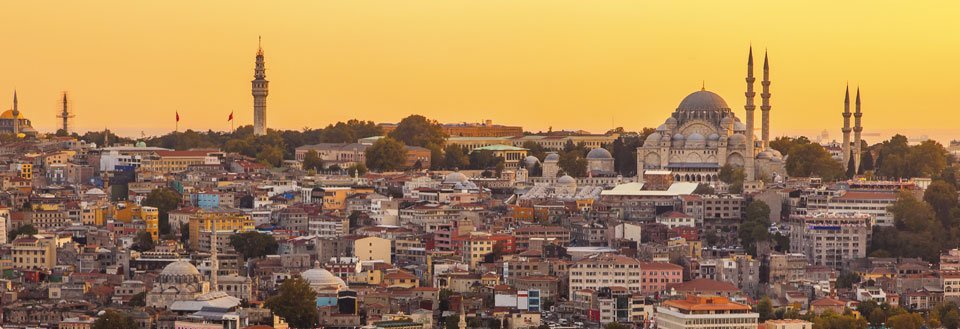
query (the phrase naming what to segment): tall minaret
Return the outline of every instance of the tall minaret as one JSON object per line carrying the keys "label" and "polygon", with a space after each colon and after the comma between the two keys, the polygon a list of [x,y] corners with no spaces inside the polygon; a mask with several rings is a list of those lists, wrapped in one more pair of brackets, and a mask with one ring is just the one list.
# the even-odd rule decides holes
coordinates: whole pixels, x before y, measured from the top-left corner
{"label": "tall minaret", "polygon": [[251,81],[252,85],[252,94],[254,98],[254,135],[265,135],[267,131],[266,114],[266,98],[268,94],[268,86],[269,82],[265,78],[264,52],[258,41],[258,50],[256,55],[255,74],[255,79]]}
{"label": "tall minaret", "polygon": [[458,327],[460,329],[466,329],[467,327],[466,317],[464,307],[463,305],[464,301],[461,297],[460,311]]}
{"label": "tall minaret", "polygon": [[751,45],[749,52],[746,82],[746,93],[745,91],[746,101],[745,109],[746,115],[746,130],[747,154],[744,155],[746,180],[750,181],[754,180],[755,173],[754,162],[756,154],[754,148],[754,116],[755,106],[754,101],[755,93],[753,88],[755,80],[754,75],[752,47]]}
{"label": "tall minaret", "polygon": [[70,132],[69,120],[75,116],[69,111],[67,94],[65,91],[62,96],[62,108],[61,113],[56,116],[62,119],[62,125],[61,129],[68,133]]}
{"label": "tall minaret", "polygon": [[853,130],[854,134],[854,143],[853,147],[854,161],[854,173],[858,173],[861,159],[861,131],[862,133],[861,119],[862,115],[861,110],[860,91],[858,86],[855,101],[855,110],[854,117],[855,121]]}
{"label": "tall minaret", "polygon": [[211,285],[211,291],[218,291],[218,275],[219,271],[218,254],[218,240],[216,224],[216,220],[211,217],[211,226],[210,249],[210,259],[211,263],[210,270],[211,272],[209,281]]}
{"label": "tall minaret", "polygon": [[18,102],[17,93],[15,89],[13,99],[13,108],[12,112],[13,118],[13,134],[15,137],[19,135],[20,131],[20,113],[18,109]]}
{"label": "tall minaret", "polygon": [[761,150],[765,150],[769,148],[769,112],[771,108],[770,102],[770,97],[771,95],[769,91],[770,82],[769,77],[769,67],[767,54],[765,50],[763,69],[762,93],[761,94],[762,102],[761,106],[762,118],[762,141]]}
{"label": "tall minaret", "polygon": [[846,87],[844,102],[844,110],[842,114],[843,118],[843,125],[842,132],[843,136],[842,145],[842,167],[847,171],[850,158],[850,134],[851,130],[850,123],[851,112],[850,111],[850,107],[849,86]]}

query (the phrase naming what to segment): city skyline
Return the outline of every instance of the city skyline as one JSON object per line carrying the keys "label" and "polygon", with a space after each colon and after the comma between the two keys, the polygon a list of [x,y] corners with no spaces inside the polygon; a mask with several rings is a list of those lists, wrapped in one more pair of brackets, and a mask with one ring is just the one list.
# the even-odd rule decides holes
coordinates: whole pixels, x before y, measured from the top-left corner
{"label": "city skyline", "polygon": [[[917,130],[942,140],[952,137],[948,120],[928,121],[929,116],[951,117],[951,109],[933,103],[936,95],[950,93],[950,81],[960,70],[945,64],[960,53],[960,42],[938,38],[924,32],[956,30],[956,25],[925,8],[886,5],[832,4],[832,11],[819,11],[804,5],[700,2],[693,5],[612,2],[597,6],[562,1],[546,8],[535,2],[519,5],[502,2],[441,4],[417,2],[405,7],[333,3],[303,3],[263,8],[204,3],[185,9],[173,5],[100,2],[94,5],[66,4],[50,9],[30,3],[3,4],[4,11],[16,14],[0,23],[10,33],[0,90],[19,91],[21,109],[39,131],[55,131],[61,90],[69,90],[78,130],[101,130],[105,125],[116,132],[160,134],[174,130],[174,112],[181,113],[180,130],[229,130],[228,114],[234,111],[237,125],[252,124],[252,101],[248,88],[259,34],[268,55],[267,72],[274,84],[270,95],[271,129],[317,128],[352,118],[390,123],[415,112],[442,122],[479,122],[488,118],[498,123],[523,126],[527,131],[581,129],[598,132],[620,125],[631,131],[659,125],[659,113],[677,108],[676,100],[702,86],[723,96],[738,115],[743,115],[742,70],[746,46],[769,50],[773,66],[773,136],[817,133],[825,129],[838,138],[844,84],[861,85],[869,117],[864,121],[865,140],[878,141],[872,134]],[[11,108],[10,96],[0,96],[0,108]],[[914,113],[923,108],[922,116],[897,115],[906,108]],[[678,12],[685,12],[683,26],[675,26]],[[211,14],[219,11],[232,13],[221,18]],[[134,107],[141,115],[128,115]]]}

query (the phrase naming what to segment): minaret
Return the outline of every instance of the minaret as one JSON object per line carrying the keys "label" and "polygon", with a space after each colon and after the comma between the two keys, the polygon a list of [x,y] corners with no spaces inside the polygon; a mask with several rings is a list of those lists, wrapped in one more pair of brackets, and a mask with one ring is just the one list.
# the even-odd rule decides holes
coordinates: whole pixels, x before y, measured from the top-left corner
{"label": "minaret", "polygon": [[15,89],[13,99],[13,108],[12,112],[13,120],[13,132],[14,138],[18,136],[20,132],[20,113],[18,109],[18,99],[16,90]]}
{"label": "minaret", "polygon": [[258,41],[258,50],[256,55],[255,74],[255,79],[251,81],[252,85],[252,94],[254,98],[254,135],[265,135],[267,131],[266,114],[266,98],[268,94],[268,86],[269,82],[265,78],[264,52]]}
{"label": "minaret", "polygon": [[755,175],[754,162],[756,155],[754,148],[754,116],[755,106],[754,101],[755,93],[753,88],[755,80],[754,76],[752,47],[751,45],[749,52],[746,82],[746,93],[745,91],[746,101],[745,109],[746,115],[746,130],[747,154],[744,155],[745,165],[744,169],[747,181],[753,181]]}
{"label": "minaret", "polygon": [[844,102],[844,110],[842,114],[843,118],[842,138],[842,165],[845,171],[847,170],[850,158],[850,134],[851,130],[850,125],[850,118],[851,116],[850,107],[849,86],[846,87]]}
{"label": "minaret", "polygon": [[61,129],[68,133],[70,132],[69,119],[73,118],[75,115],[71,114],[69,110],[68,103],[67,93],[64,91],[62,98],[62,108],[61,113],[56,116],[62,119],[62,125]]}
{"label": "minaret", "polygon": [[858,173],[861,159],[861,131],[862,133],[861,119],[862,115],[861,110],[860,91],[858,86],[855,101],[855,108],[854,119],[855,119],[853,131],[854,133],[854,143],[853,147],[854,161],[854,174]]}
{"label": "minaret", "polygon": [[463,300],[461,297],[460,311],[458,327],[460,329],[466,329],[467,327],[465,312],[463,304]]}
{"label": "minaret", "polygon": [[769,75],[769,67],[767,54],[765,50],[763,69],[762,93],[761,94],[762,102],[761,106],[762,122],[762,141],[761,150],[765,150],[769,148],[769,112],[771,108],[770,102],[770,97],[771,95],[769,89],[770,84]]}
{"label": "minaret", "polygon": [[209,281],[211,285],[211,291],[218,291],[218,275],[219,271],[218,256],[218,240],[216,224],[216,219],[211,218],[210,255],[210,259],[211,263],[210,270],[211,272]]}

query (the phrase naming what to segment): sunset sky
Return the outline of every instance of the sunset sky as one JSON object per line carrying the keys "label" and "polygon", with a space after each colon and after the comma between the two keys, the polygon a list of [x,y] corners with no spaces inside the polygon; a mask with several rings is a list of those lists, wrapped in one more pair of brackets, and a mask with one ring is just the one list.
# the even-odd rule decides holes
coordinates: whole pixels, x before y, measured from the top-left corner
{"label": "sunset sky", "polygon": [[268,123],[271,128],[321,127],[350,117],[392,123],[414,112],[444,122],[478,122],[486,119],[523,126],[528,130],[585,129],[600,132],[617,125],[632,130],[659,125],[688,93],[698,90],[702,81],[742,116],[745,66],[748,45],[752,43],[760,61],[764,49],[769,49],[772,72],[772,135],[809,134],[828,128],[833,137],[839,137],[844,83],[863,89],[865,133],[900,131],[953,137],[960,107],[944,98],[957,96],[960,79],[960,2],[844,1],[654,1],[636,0],[330,1],[123,1],[0,1],[0,109],[10,109],[14,87],[19,92],[20,108],[40,132],[56,130],[59,92],[70,91],[79,131],[109,129],[128,134],[156,134],[174,130],[174,111],[182,116],[180,128],[228,130],[227,114],[235,110],[238,125],[252,123],[251,81],[258,35],[262,35],[270,84]]}

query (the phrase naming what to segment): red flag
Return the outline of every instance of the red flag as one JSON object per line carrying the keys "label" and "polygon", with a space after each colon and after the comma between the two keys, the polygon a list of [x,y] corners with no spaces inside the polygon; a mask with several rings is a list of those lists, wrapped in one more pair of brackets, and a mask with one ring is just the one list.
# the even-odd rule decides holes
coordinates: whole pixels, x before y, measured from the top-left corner
{"label": "red flag", "polygon": [[228,118],[228,121],[233,121],[234,117],[233,112],[231,112]]}
{"label": "red flag", "polygon": [[176,115],[176,122],[179,122],[180,120],[179,112],[177,110]]}

